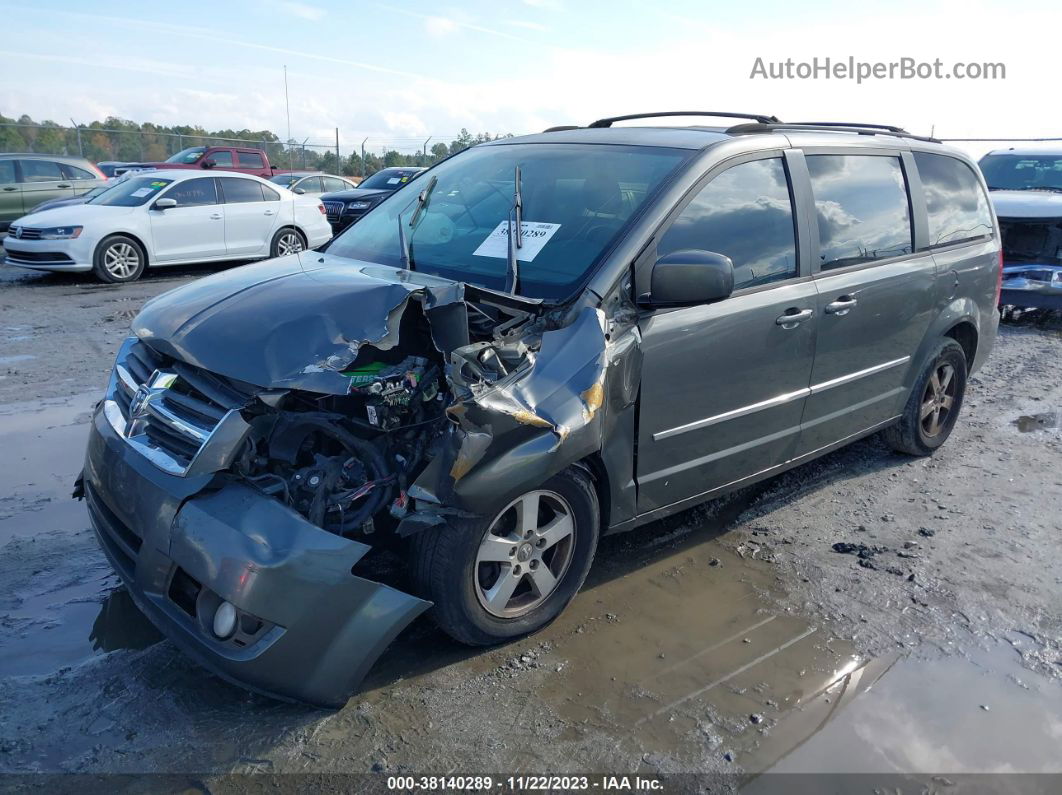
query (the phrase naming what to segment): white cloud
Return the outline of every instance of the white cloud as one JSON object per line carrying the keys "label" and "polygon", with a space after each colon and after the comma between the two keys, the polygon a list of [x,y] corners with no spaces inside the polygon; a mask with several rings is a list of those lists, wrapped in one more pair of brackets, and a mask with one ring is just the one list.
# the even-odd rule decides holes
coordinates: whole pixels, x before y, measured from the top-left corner
{"label": "white cloud", "polygon": [[326,12],[323,8],[289,0],[285,0],[279,3],[279,7],[283,10],[295,16],[311,21],[318,21],[324,17]]}
{"label": "white cloud", "polygon": [[430,35],[437,36],[444,36],[449,35],[457,31],[460,26],[456,21],[445,17],[433,16],[426,16],[424,19],[424,25],[426,30]]}

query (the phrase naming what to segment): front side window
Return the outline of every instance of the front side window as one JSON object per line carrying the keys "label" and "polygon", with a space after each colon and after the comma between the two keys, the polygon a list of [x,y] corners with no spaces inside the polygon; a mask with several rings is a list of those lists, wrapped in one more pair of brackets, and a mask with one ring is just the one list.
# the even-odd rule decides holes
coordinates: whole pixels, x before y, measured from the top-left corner
{"label": "front side window", "polygon": [[781,157],[746,162],[732,167],[710,181],[682,211],[662,237],[657,249],[658,256],[685,249],[698,249],[722,254],[733,260],[735,272],[734,288],[738,289],[786,279],[797,275],[797,264],[794,216],[787,174]]}
{"label": "front side window", "polygon": [[856,155],[808,155],[806,159],[817,212],[821,269],[826,270],[909,254],[912,250],[912,231],[906,183],[899,157]]}
{"label": "front side window", "polygon": [[215,167],[225,167],[229,168],[233,167],[233,160],[231,151],[225,150],[219,150],[210,155],[209,160],[212,161]]}
{"label": "front side window", "polygon": [[943,155],[915,152],[913,156],[922,183],[927,209],[930,247],[980,238],[991,235],[993,230],[991,212],[984,191],[970,167],[958,159]]}
{"label": "front side window", "polygon": [[322,177],[323,189],[324,192],[333,192],[346,190],[352,187],[350,184],[338,178],[330,177]]}
{"label": "front side window", "polygon": [[217,192],[214,178],[196,178],[175,184],[165,195],[166,198],[171,198],[177,201],[177,207],[190,207],[217,204]]}
{"label": "front side window", "polygon": [[264,161],[261,154],[256,152],[241,152],[237,152],[239,167],[249,169],[264,169]]}
{"label": "front side window", "polygon": [[1062,155],[1036,155],[1018,152],[1004,154],[990,154],[979,160],[979,166],[985,178],[990,190],[1040,190],[1062,192]]}
{"label": "front side window", "polygon": [[129,207],[142,205],[158,196],[160,192],[174,181],[169,179],[158,179],[147,176],[128,178],[124,181],[113,185],[99,195],[87,202],[92,205]]}
{"label": "front side window", "polygon": [[320,177],[311,176],[304,179],[294,186],[294,189],[302,191],[309,194],[313,194],[322,192]]}
{"label": "front side window", "polygon": [[254,202],[264,201],[262,187],[258,182],[250,179],[229,178],[219,178],[225,204],[230,204]]}
{"label": "front side window", "polygon": [[[633,217],[655,193],[660,185],[691,153],[686,150],[638,146],[539,143],[476,146],[443,162],[407,183],[330,243],[329,255],[401,267],[402,257],[399,233],[399,217],[404,227],[412,269],[495,289],[506,286],[509,219],[514,202],[515,169],[521,167],[523,248],[519,249],[517,294],[546,299],[566,298],[595,267],[613,242],[624,233]],[[411,227],[418,196],[430,187],[422,210]]]}
{"label": "front side window", "polygon": [[21,165],[23,176],[23,181],[27,183],[62,181],[64,178],[60,164],[54,161],[38,160],[22,160]]}

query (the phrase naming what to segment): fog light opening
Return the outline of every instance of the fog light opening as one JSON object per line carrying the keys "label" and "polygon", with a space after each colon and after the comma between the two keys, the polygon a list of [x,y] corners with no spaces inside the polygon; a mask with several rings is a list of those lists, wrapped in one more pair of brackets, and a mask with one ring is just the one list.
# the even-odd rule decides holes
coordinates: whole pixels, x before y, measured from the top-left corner
{"label": "fog light opening", "polygon": [[235,630],[237,622],[237,614],[236,609],[230,602],[224,601],[216,609],[213,619],[213,633],[220,639],[225,639],[231,636]]}

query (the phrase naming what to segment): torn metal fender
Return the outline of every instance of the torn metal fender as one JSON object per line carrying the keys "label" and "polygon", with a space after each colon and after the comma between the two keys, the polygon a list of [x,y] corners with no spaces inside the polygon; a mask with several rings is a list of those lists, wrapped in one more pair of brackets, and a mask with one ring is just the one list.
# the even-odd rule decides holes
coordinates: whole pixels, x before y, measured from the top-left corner
{"label": "torn metal fender", "polygon": [[[603,311],[593,306],[581,308],[568,326],[542,333],[539,351],[529,358],[530,365],[493,384],[466,380],[459,365],[461,351],[456,351],[449,377],[458,399],[448,412],[453,423],[443,453],[430,463],[410,491],[421,503],[436,502],[478,514],[490,513],[521,492],[532,489],[567,466],[601,450],[612,420],[634,405],[629,383],[637,384],[637,376],[631,377],[630,364],[637,366],[636,326],[629,328],[619,341],[607,330]],[[609,383],[610,373],[615,373],[615,383]]]}

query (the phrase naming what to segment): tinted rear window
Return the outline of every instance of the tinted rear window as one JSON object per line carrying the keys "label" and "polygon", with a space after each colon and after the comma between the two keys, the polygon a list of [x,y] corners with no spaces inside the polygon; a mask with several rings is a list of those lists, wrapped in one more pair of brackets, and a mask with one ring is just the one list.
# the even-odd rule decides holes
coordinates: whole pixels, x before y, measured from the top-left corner
{"label": "tinted rear window", "polygon": [[817,211],[820,249],[820,267],[825,270],[908,254],[912,251],[912,232],[906,184],[899,157],[886,156],[851,155],[808,155],[806,159]]}
{"label": "tinted rear window", "polygon": [[219,178],[225,203],[232,204],[236,203],[259,202],[263,201],[263,195],[262,186],[257,182],[250,179],[228,178]]}
{"label": "tinted rear window", "polygon": [[984,237],[993,234],[992,219],[987,199],[981,186],[971,168],[960,160],[943,155],[915,152],[914,158],[922,183],[927,207],[930,247]]}

